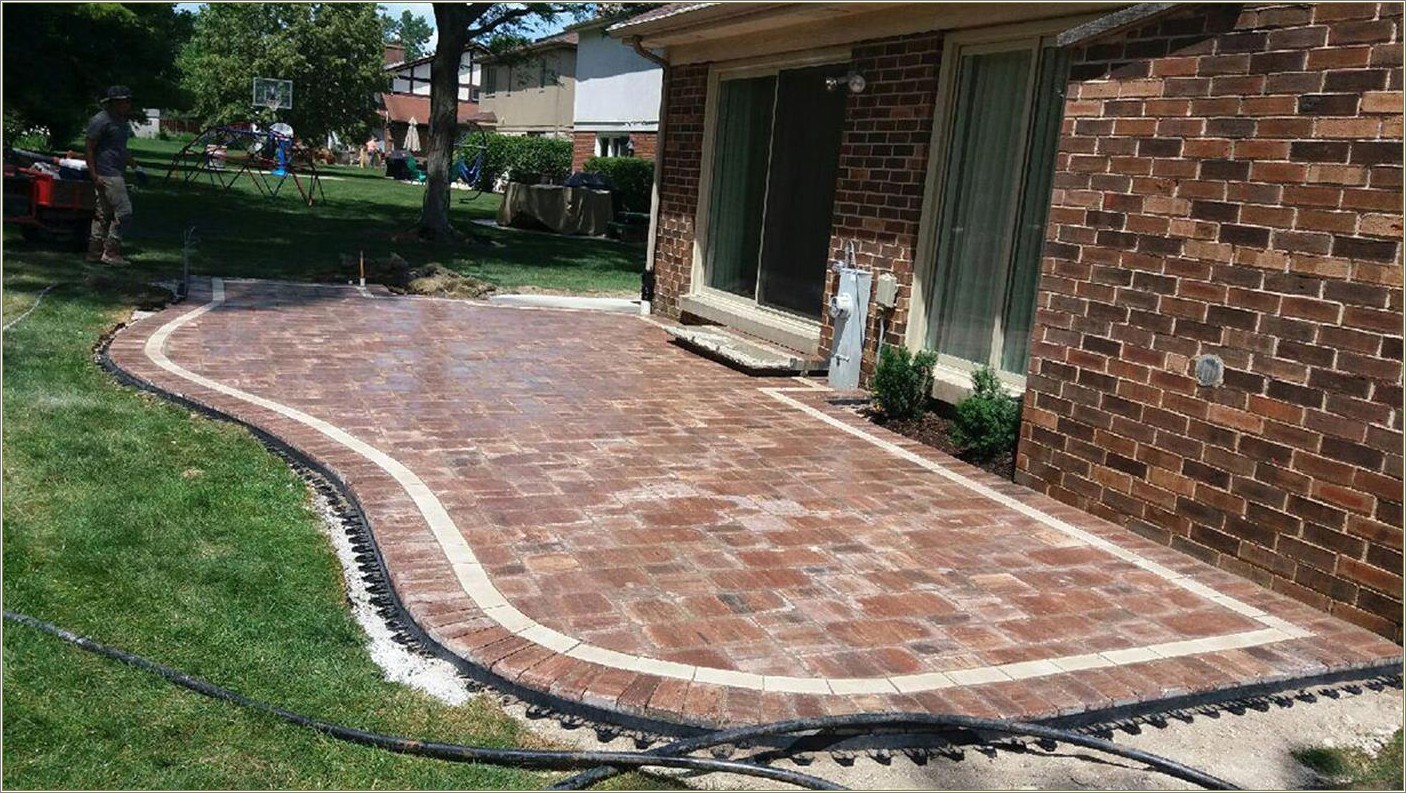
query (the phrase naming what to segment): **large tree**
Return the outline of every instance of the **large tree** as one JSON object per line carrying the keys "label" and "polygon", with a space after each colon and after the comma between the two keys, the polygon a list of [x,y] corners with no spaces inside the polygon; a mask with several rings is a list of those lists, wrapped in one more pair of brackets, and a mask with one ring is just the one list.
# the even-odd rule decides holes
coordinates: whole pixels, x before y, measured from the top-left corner
{"label": "large tree", "polygon": [[194,96],[194,110],[206,123],[226,123],[258,115],[252,106],[251,84],[255,76],[293,81],[293,110],[277,112],[278,120],[289,122],[303,140],[319,141],[329,132],[359,134],[374,117],[375,94],[385,88],[382,54],[382,29],[374,3],[210,3],[203,8],[196,21],[195,34],[179,56],[186,89]]}
{"label": "large tree", "polygon": [[427,52],[427,46],[434,30],[426,20],[406,9],[395,24],[395,33],[398,40],[405,49],[405,56],[407,60],[415,60],[424,56]]}
{"label": "large tree", "polygon": [[422,237],[447,240],[457,237],[449,224],[450,190],[449,170],[452,163],[457,132],[458,79],[461,54],[470,42],[476,42],[493,50],[502,48],[505,42],[520,42],[522,33],[537,25],[551,23],[563,14],[584,15],[592,5],[581,3],[433,3],[438,39],[431,65],[431,106],[427,147],[428,160],[426,190],[418,227]]}
{"label": "large tree", "polygon": [[5,6],[3,39],[4,59],[3,89],[7,132],[12,125],[48,127],[53,145],[64,146],[82,130],[87,118],[96,112],[107,85],[126,84],[134,91],[137,107],[178,109],[186,104],[177,88],[176,53],[191,34],[193,16],[169,3],[18,3]]}

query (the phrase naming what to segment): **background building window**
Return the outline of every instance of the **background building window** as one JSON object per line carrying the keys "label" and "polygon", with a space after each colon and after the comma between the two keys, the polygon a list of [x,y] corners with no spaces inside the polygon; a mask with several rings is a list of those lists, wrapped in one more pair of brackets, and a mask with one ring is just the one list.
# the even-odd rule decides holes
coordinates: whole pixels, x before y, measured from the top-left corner
{"label": "background building window", "polygon": [[603,157],[626,157],[633,156],[633,146],[628,135],[620,135],[600,134],[597,139],[596,155]]}

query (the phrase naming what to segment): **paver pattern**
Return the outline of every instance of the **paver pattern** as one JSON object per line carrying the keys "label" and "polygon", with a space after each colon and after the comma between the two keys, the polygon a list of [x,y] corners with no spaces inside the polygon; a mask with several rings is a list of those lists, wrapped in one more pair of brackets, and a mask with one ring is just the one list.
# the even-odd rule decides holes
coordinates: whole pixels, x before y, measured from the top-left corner
{"label": "paver pattern", "polygon": [[521,685],[624,712],[695,723],[724,724],[866,710],[921,710],[1028,719],[1401,660],[1400,646],[872,425],[820,384],[748,377],[669,345],[664,330],[639,317],[367,295],[352,289],[225,281],[185,304],[131,325],[111,345],[113,360],[130,373],[265,428],[337,470],[362,502],[398,592],[415,620],[450,649]]}

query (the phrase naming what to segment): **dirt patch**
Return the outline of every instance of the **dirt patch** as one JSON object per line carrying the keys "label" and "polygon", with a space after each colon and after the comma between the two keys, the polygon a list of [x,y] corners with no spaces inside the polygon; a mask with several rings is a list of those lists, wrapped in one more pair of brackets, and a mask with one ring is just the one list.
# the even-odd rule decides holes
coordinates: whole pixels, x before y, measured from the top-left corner
{"label": "dirt patch", "polygon": [[408,272],[408,280],[403,289],[404,293],[443,297],[478,298],[497,292],[497,287],[491,283],[456,272],[438,263],[431,263]]}
{"label": "dirt patch", "polygon": [[493,284],[455,271],[439,263],[432,262],[417,268],[412,268],[408,262],[394,252],[387,257],[361,259],[350,254],[341,254],[342,271],[358,272],[363,265],[367,282],[382,283],[393,293],[458,298],[479,298],[492,294],[499,289]]}
{"label": "dirt patch", "polygon": [[951,419],[937,412],[931,411],[916,419],[890,420],[879,411],[866,407],[860,412],[876,424],[925,445],[932,447],[984,470],[1009,480],[1014,476],[1015,461],[1013,453],[1004,453],[991,460],[978,460],[960,450],[950,439]]}

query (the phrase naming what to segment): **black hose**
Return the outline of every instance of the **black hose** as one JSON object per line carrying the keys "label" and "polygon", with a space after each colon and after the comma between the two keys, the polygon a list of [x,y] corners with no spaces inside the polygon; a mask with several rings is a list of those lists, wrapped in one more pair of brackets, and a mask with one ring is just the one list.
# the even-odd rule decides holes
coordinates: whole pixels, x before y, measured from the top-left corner
{"label": "black hose", "polygon": [[477,762],[549,770],[590,769],[552,785],[549,790],[581,790],[629,770],[652,766],[715,772],[722,771],[766,778],[812,789],[844,789],[819,777],[747,762],[689,757],[690,753],[717,746],[750,742],[760,738],[802,732],[865,729],[878,732],[931,733],[958,730],[1040,738],[1100,751],[1144,764],[1151,769],[1214,791],[1239,789],[1229,782],[1168,759],[1091,736],[1041,725],[956,715],[910,713],[862,714],[801,719],[717,731],[675,742],[643,753],[586,751],[566,752],[500,749],[419,741],[350,728],[318,720],[261,702],[124,651],[107,646],[54,625],[23,614],[5,610],[3,618],[46,632],[87,650],[155,673],[171,682],[201,694],[271,714],[291,723],[311,728],[338,739],[397,752],[457,762]]}
{"label": "black hose", "polygon": [[116,648],[110,647],[30,616],[6,610],[2,613],[6,620],[25,625],[57,637],[88,651],[152,672],[173,683],[206,696],[270,714],[290,723],[316,730],[337,739],[399,753],[457,762],[472,762],[532,769],[565,771],[601,766],[620,768],[666,767],[708,772],[725,772],[754,776],[816,790],[841,790],[845,788],[807,774],[738,761],[625,752],[581,751],[577,752],[506,749],[420,741],[347,727],[316,719],[249,698],[209,682]]}
{"label": "black hose", "polygon": [[[715,746],[750,741],[774,735],[816,730],[861,729],[880,729],[885,732],[937,732],[954,729],[1040,738],[1096,750],[1146,764],[1152,769],[1211,790],[1235,790],[1240,788],[1227,781],[1168,759],[1091,736],[1035,724],[948,714],[894,713],[886,714],[872,713],[802,719],[724,730],[678,741],[650,750],[649,754],[667,755],[688,753]],[[603,767],[590,770],[554,784],[550,790],[580,790],[622,773],[621,769]]]}

